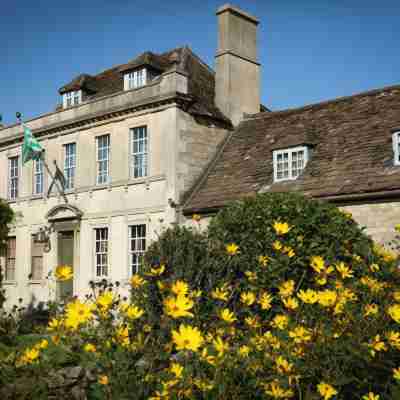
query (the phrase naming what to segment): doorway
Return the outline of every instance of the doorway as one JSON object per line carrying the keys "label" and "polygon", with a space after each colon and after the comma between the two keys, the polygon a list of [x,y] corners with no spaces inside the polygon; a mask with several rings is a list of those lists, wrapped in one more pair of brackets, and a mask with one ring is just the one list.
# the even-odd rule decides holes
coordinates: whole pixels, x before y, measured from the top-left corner
{"label": "doorway", "polygon": [[[58,266],[70,266],[74,272],[74,231],[59,231],[57,243],[58,243]],[[57,282],[57,300],[64,300],[73,296],[73,283],[74,277],[70,280]]]}

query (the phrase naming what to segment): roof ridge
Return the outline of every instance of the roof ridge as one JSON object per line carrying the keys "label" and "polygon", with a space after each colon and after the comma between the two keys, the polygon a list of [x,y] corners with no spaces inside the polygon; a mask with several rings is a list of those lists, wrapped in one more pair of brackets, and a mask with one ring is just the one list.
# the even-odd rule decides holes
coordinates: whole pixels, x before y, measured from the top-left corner
{"label": "roof ridge", "polygon": [[400,91],[400,84],[386,86],[382,88],[378,88],[356,93],[352,95],[342,96],[337,98],[326,100],[320,102],[308,104],[302,106],[280,110],[267,112],[262,112],[254,114],[247,114],[246,120],[248,120],[266,117],[271,117],[277,115],[287,114],[294,113],[307,110],[308,109],[319,108],[328,105],[347,101],[351,99],[356,99],[362,97],[366,97],[392,90],[399,89]]}

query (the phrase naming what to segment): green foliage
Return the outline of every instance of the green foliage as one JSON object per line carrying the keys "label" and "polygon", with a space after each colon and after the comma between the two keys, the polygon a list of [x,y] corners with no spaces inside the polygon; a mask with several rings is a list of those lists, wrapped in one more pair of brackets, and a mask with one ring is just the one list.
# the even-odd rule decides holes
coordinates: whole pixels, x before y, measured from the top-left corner
{"label": "green foliage", "polygon": [[[131,279],[131,296],[129,304],[119,295],[119,285],[113,287],[106,282],[92,285],[93,295],[85,301],[72,302],[50,323],[51,339],[48,347],[42,349],[39,343],[6,355],[6,368],[0,369],[0,384],[17,376],[36,377],[42,382],[51,372],[67,365],[80,365],[95,376],[88,384],[88,399],[189,399],[210,400],[247,399],[361,400],[370,392],[380,395],[379,400],[398,399],[400,384],[394,379],[393,368],[400,372],[400,278],[395,255],[376,245],[367,237],[349,215],[328,204],[291,194],[259,195],[234,203],[219,213],[210,224],[208,231],[178,227],[165,230],[145,255],[146,267]],[[41,350],[32,361],[26,355],[35,348]]]}
{"label": "green foliage", "polygon": [[[13,219],[13,211],[6,202],[0,199],[0,254],[5,251],[6,241],[9,230],[9,225]],[[2,288],[2,282],[3,278],[1,268],[0,271],[0,309],[2,308],[5,300],[5,294]]]}

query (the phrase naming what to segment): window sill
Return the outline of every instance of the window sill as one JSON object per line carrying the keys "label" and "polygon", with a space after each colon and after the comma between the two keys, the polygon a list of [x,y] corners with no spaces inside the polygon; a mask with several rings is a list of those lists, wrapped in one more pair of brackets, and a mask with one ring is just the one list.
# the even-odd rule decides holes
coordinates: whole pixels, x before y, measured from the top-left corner
{"label": "window sill", "polygon": [[13,280],[5,280],[1,283],[5,286],[17,286],[17,281]]}
{"label": "window sill", "polygon": [[43,280],[29,280],[28,285],[44,285],[45,281]]}

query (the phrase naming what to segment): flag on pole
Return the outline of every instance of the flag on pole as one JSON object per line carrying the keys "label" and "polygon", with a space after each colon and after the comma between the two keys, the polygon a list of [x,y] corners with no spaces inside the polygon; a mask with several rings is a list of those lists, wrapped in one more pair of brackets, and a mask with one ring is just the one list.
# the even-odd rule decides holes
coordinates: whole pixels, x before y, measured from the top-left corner
{"label": "flag on pole", "polygon": [[25,124],[21,122],[24,130],[24,140],[22,150],[22,158],[23,164],[31,160],[39,160],[44,149],[33,135],[31,131]]}

